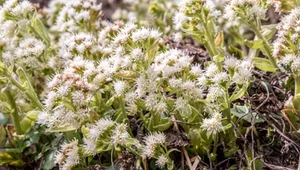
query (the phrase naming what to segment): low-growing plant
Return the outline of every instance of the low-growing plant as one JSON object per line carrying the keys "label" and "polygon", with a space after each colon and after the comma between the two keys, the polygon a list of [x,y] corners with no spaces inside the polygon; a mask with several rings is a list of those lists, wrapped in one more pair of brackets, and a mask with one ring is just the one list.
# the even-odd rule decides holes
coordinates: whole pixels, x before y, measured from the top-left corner
{"label": "low-growing plant", "polygon": [[[30,2],[26,1],[9,0],[4,2],[0,9],[0,150],[0,166],[51,169],[57,167],[64,170],[75,169],[101,168],[118,169],[177,169],[216,168],[223,159],[235,157],[240,150],[239,137],[247,137],[249,131],[247,125],[251,124],[252,135],[259,137],[254,125],[264,121],[256,110],[252,110],[247,98],[250,84],[254,82],[253,71],[259,69],[263,72],[287,72],[295,82],[295,95],[289,99],[281,112],[295,131],[299,131],[300,97],[300,87],[298,43],[300,7],[292,8],[294,1],[289,3],[278,0],[241,0],[223,1],[207,0],[159,1],[143,1],[141,5],[134,1],[124,1],[130,5],[126,12],[119,8],[112,17],[124,20],[111,22],[102,19],[102,6],[94,0],[78,0],[70,1],[52,0],[46,8],[38,12]],[[199,63],[191,56],[188,50],[179,49],[166,42],[165,36],[171,36],[173,41],[179,44],[183,37],[190,37],[205,48],[209,57],[206,61]],[[249,169],[259,169],[263,162],[256,158],[253,145],[251,149],[246,148],[245,158],[242,167]],[[276,12],[289,13],[276,25],[263,25],[267,19],[266,12],[274,7]],[[122,18],[119,14],[129,12],[130,16]],[[231,167],[237,169],[237,165],[233,163]],[[276,40],[272,40],[276,32]]]}

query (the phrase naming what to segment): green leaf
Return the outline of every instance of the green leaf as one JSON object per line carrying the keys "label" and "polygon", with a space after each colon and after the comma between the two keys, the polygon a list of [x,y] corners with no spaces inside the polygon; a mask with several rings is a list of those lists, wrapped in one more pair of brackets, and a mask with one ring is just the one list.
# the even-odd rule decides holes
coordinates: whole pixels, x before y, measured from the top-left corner
{"label": "green leaf", "polygon": [[248,83],[244,83],[246,84],[243,84],[242,88],[238,90],[240,91],[236,92],[230,96],[229,102],[231,103],[232,102],[242,97],[243,95],[244,97],[245,92],[246,92],[248,87]]}
{"label": "green leaf", "polygon": [[8,122],[8,118],[2,113],[0,111],[0,125],[4,125]]}
{"label": "green leaf", "polygon": [[105,108],[108,107],[110,107],[113,103],[116,98],[116,96],[112,96],[105,104]]}
{"label": "green leaf", "polygon": [[232,124],[230,123],[225,126],[223,126],[223,130],[224,132],[229,129],[232,128]]}
{"label": "green leaf", "polygon": [[232,45],[231,44],[228,48],[228,53],[229,51],[230,55],[234,56],[239,59],[242,59],[243,57],[243,52],[239,49]]}
{"label": "green leaf", "polygon": [[0,127],[0,148],[3,148],[5,146],[7,139],[7,133],[5,127],[1,126]]}
{"label": "green leaf", "polygon": [[0,152],[0,165],[5,165],[18,166],[16,167],[23,166],[24,164],[24,162],[18,157],[14,154],[10,154],[5,152]]}
{"label": "green leaf", "polygon": [[37,14],[35,13],[32,18],[31,21],[31,26],[33,30],[46,44],[48,47],[50,44],[50,38],[42,22],[37,18]]}
{"label": "green leaf", "polygon": [[75,128],[69,127],[58,127],[56,128],[48,129],[47,132],[52,132],[50,133],[57,132],[66,132],[76,130]]}
{"label": "green leaf", "polygon": [[245,43],[249,48],[256,49],[262,48],[264,44],[263,40],[259,39],[257,40],[252,41],[246,40],[245,39]]}
{"label": "green leaf", "polygon": [[272,66],[271,62],[267,59],[261,58],[255,57],[257,58],[253,58],[253,60],[252,60],[255,66],[256,67],[261,70],[263,71],[272,72],[276,72],[277,70],[277,68],[273,66]]}
{"label": "green leaf", "polygon": [[25,115],[25,117],[21,120],[20,125],[21,129],[25,135],[26,134],[31,130],[31,129],[34,125],[37,119],[38,111],[34,110],[29,112]]}
{"label": "green leaf", "polygon": [[159,123],[159,124],[154,126],[154,130],[160,131],[164,131],[170,128],[173,123],[167,119],[161,119]]}
{"label": "green leaf", "polygon": [[269,40],[273,37],[277,30],[276,28],[277,24],[271,24],[269,25],[263,25],[262,28],[262,35],[267,39],[265,40]]}
{"label": "green leaf", "polygon": [[55,167],[56,166],[55,161],[55,155],[56,151],[54,150],[51,151],[47,154],[43,163],[42,169],[43,168],[45,170],[49,170]]}
{"label": "green leaf", "polygon": [[217,62],[221,62],[225,60],[225,55],[224,55],[221,53],[219,53],[219,54],[213,57],[213,61],[219,63]]}
{"label": "green leaf", "polygon": [[238,105],[234,106],[234,107],[230,109],[232,115],[233,114],[235,116],[247,121],[247,122],[251,123],[252,122],[252,118],[254,118],[254,115],[256,119],[255,122],[256,123],[264,122],[264,120],[257,115],[258,114],[254,112],[250,112],[249,108],[246,106],[239,106]]}

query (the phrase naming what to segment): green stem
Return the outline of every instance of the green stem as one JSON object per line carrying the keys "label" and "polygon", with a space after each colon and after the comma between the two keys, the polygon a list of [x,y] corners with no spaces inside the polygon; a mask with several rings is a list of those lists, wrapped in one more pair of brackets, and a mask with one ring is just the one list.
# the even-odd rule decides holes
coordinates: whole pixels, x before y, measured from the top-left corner
{"label": "green stem", "polygon": [[121,108],[122,111],[125,116],[127,116],[126,112],[125,103],[123,98],[122,95],[119,99],[120,104]]}
{"label": "green stem", "polygon": [[214,39],[213,39],[207,26],[207,24],[204,24],[204,29],[205,27],[206,34],[205,34],[208,41],[208,45],[209,45],[212,51],[212,57],[216,55],[217,55],[217,51],[215,47],[216,47],[215,42],[214,44]]}
{"label": "green stem", "polygon": [[218,143],[218,134],[216,134],[214,138],[214,143],[213,154],[216,155]]}
{"label": "green stem", "polygon": [[139,158],[141,157],[141,154],[140,154],[129,146],[125,146],[127,149]]}
{"label": "green stem", "polygon": [[[211,57],[211,60],[214,61],[213,57],[217,55],[218,55],[218,51],[217,51],[215,42],[213,37],[212,37],[210,32],[211,32],[208,27],[207,24],[204,24],[205,32],[206,32],[205,36],[206,34],[207,43],[205,43],[206,45],[205,47],[207,48],[209,53]],[[220,71],[222,71],[222,66],[220,62],[216,62],[217,65]]]}
{"label": "green stem", "polygon": [[295,87],[295,95],[294,96],[296,96],[298,94],[300,94],[300,76],[294,75]]}
{"label": "green stem", "polygon": [[229,121],[230,123],[231,119],[231,115],[230,110],[231,103],[229,98],[229,94],[228,90],[224,91],[226,92],[225,99],[225,100],[227,107],[224,111],[226,117]]}
{"label": "green stem", "polygon": [[11,76],[9,75],[10,80],[13,85],[14,85],[19,89],[24,92],[29,99],[41,110],[43,109],[43,106],[39,100],[36,95],[33,95],[25,88],[17,81]]}
{"label": "green stem", "polygon": [[271,47],[271,46],[267,39],[262,35],[260,31],[253,23],[249,23],[251,29],[254,31],[258,38],[264,41],[264,46],[262,48],[266,51],[267,55],[267,57],[268,57],[270,61],[273,66],[273,67],[278,68],[278,67],[274,58],[273,56],[272,58]]}
{"label": "green stem", "polygon": [[14,125],[14,127],[16,131],[17,135],[21,135],[22,134],[22,130],[20,124],[20,117],[19,117],[15,101],[12,95],[8,89],[6,89],[5,92],[5,94],[7,98],[9,104],[13,110],[11,113],[11,117]]}

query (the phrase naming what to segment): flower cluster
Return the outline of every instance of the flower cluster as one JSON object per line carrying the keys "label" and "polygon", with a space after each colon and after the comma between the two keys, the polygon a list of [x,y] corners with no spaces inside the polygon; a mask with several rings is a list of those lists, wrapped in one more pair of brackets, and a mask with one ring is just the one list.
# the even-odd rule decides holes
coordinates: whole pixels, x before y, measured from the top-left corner
{"label": "flower cluster", "polygon": [[183,27],[186,29],[188,29],[187,25],[195,23],[199,24],[197,25],[193,25],[200,31],[201,31],[205,28],[203,28],[203,24],[207,22],[211,19],[216,19],[221,15],[221,11],[219,11],[216,7],[216,2],[212,0],[203,1],[191,0],[184,0],[178,2],[178,10],[179,10],[174,16],[173,21],[175,25],[174,26],[175,29],[179,29]]}
{"label": "flower cluster", "polygon": [[79,149],[80,151],[78,144],[78,140],[73,140],[72,142],[68,143],[65,144],[61,146],[61,150],[57,153],[56,157],[56,161],[55,162],[59,164],[59,168],[63,170],[71,170],[72,168],[73,167],[79,163]]}
{"label": "flower cluster", "polygon": [[277,34],[277,38],[273,43],[273,54],[277,59],[279,64],[280,64],[286,68],[291,70],[293,73],[298,74],[300,73],[300,59],[298,50],[299,46],[297,45],[299,41],[300,25],[300,7],[293,9],[289,14],[282,18],[282,21],[278,24],[277,28],[278,32]]}
{"label": "flower cluster", "polygon": [[223,126],[221,120],[222,122],[222,116],[221,114],[216,112],[216,113],[213,114],[211,118],[206,118],[204,119],[202,124],[201,127],[203,130],[207,131],[207,136],[210,136],[211,134],[216,135],[219,131],[223,129]]}
{"label": "flower cluster", "polygon": [[230,21],[232,21],[236,19],[240,19],[246,21],[253,21],[257,19],[265,19],[265,15],[268,8],[264,2],[256,0],[233,0],[228,4],[226,5],[225,10],[225,18],[226,18]]}
{"label": "flower cluster", "polygon": [[[233,46],[237,45],[227,40],[219,22],[223,12],[229,21],[234,20],[242,24],[241,19],[261,25],[257,20],[264,19],[269,4],[279,4],[277,1],[235,0],[228,2],[224,10],[218,3],[225,4],[225,0],[179,0],[175,8],[175,2],[158,0],[152,1],[144,0],[138,1],[150,8],[150,12],[158,17],[152,28],[148,27],[153,22],[143,23],[143,17],[149,16],[145,10],[145,16],[136,15],[143,6],[137,1],[127,0],[123,1],[137,7],[125,20],[112,22],[102,20],[102,9],[96,0],[77,0],[73,1],[53,0],[45,10],[44,16],[38,14],[32,5],[26,1],[8,0],[0,9],[0,60],[0,70],[4,76],[0,75],[1,91],[7,92],[7,87],[11,85],[12,94],[7,93],[6,98],[0,95],[0,108],[9,114],[26,113],[32,111],[39,113],[36,120],[31,120],[30,124],[37,122],[37,127],[44,126],[47,132],[66,135],[61,138],[69,143],[62,145],[56,156],[56,163],[63,169],[67,170],[84,165],[87,161],[91,165],[100,163],[92,160],[98,154],[102,155],[105,164],[107,155],[111,154],[109,159],[113,158],[122,151],[130,152],[136,156],[136,168],[141,168],[140,161],[146,166],[148,159],[155,160],[155,165],[160,168],[174,169],[172,158],[175,147],[167,145],[166,133],[178,120],[179,131],[191,137],[191,141],[195,141],[189,148],[203,157],[210,156],[210,148],[213,143],[218,147],[219,140],[224,138],[222,131],[234,138],[234,129],[221,117],[232,120],[231,110],[232,102],[243,96],[252,80],[253,58],[257,59],[258,49],[262,49],[263,54],[268,53],[268,40],[257,36],[250,44],[255,44],[255,49],[241,51]],[[278,26],[278,38],[273,45],[273,54],[282,66],[291,67],[292,73],[298,73],[300,61],[298,50],[298,32],[300,31],[299,8],[295,8]],[[198,64],[196,59],[203,59],[198,56],[191,56],[192,50],[179,50],[180,45],[187,45],[179,39],[188,34],[205,47],[210,58]],[[174,32],[174,27],[177,33],[175,37],[176,45],[166,42],[165,37]],[[232,145],[225,141],[224,148],[230,150]],[[118,18],[118,9],[112,18]],[[47,21],[46,29],[41,21]],[[2,80],[8,83],[2,86]],[[257,33],[264,32],[257,29]],[[21,128],[18,133],[23,133]],[[13,120],[13,123],[21,122]]]}
{"label": "flower cluster", "polygon": [[76,129],[80,127],[80,123],[88,116],[87,105],[93,93],[97,87],[92,82],[92,78],[95,74],[95,67],[93,62],[85,60],[80,57],[76,57],[70,64],[63,72],[63,73],[55,75],[52,80],[48,84],[48,91],[45,95],[44,106],[45,104],[45,110],[40,114],[38,122],[45,125],[50,129],[55,128],[65,128],[67,127],[71,129],[74,128]]}
{"label": "flower cluster", "polygon": [[20,3],[16,0],[11,0],[5,2],[0,10],[0,45],[2,49],[2,53],[3,62],[10,64],[15,64],[21,66],[28,67],[37,70],[42,70],[44,67],[43,62],[45,59],[42,55],[46,50],[46,45],[39,35],[34,33],[36,30],[31,26],[34,26],[36,17],[34,8],[29,1],[24,1]]}
{"label": "flower cluster", "polygon": [[76,32],[83,29],[90,31],[97,29],[101,26],[99,20],[101,18],[102,12],[102,4],[97,4],[96,0],[90,0],[84,1],[80,0],[68,1],[56,0],[50,1],[49,7],[45,9],[48,18],[48,25],[50,26],[50,30],[54,31],[65,32],[65,31],[70,32]]}
{"label": "flower cluster", "polygon": [[144,142],[145,144],[143,148],[143,156],[145,157],[152,158],[156,158],[156,164],[159,168],[163,168],[168,164],[169,164],[171,160],[170,159],[166,153],[166,138],[165,134],[156,132],[153,133],[149,135],[144,138]]}

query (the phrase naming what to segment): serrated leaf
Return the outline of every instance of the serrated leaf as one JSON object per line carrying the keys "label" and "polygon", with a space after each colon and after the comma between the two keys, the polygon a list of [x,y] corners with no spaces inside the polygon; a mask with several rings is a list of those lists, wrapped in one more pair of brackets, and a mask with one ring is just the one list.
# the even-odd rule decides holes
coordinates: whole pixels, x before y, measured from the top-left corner
{"label": "serrated leaf", "polygon": [[253,58],[253,60],[252,60],[255,66],[256,67],[261,70],[263,71],[272,72],[276,72],[277,70],[277,68],[273,66],[271,62],[267,59],[261,58],[255,57],[257,58]]}

